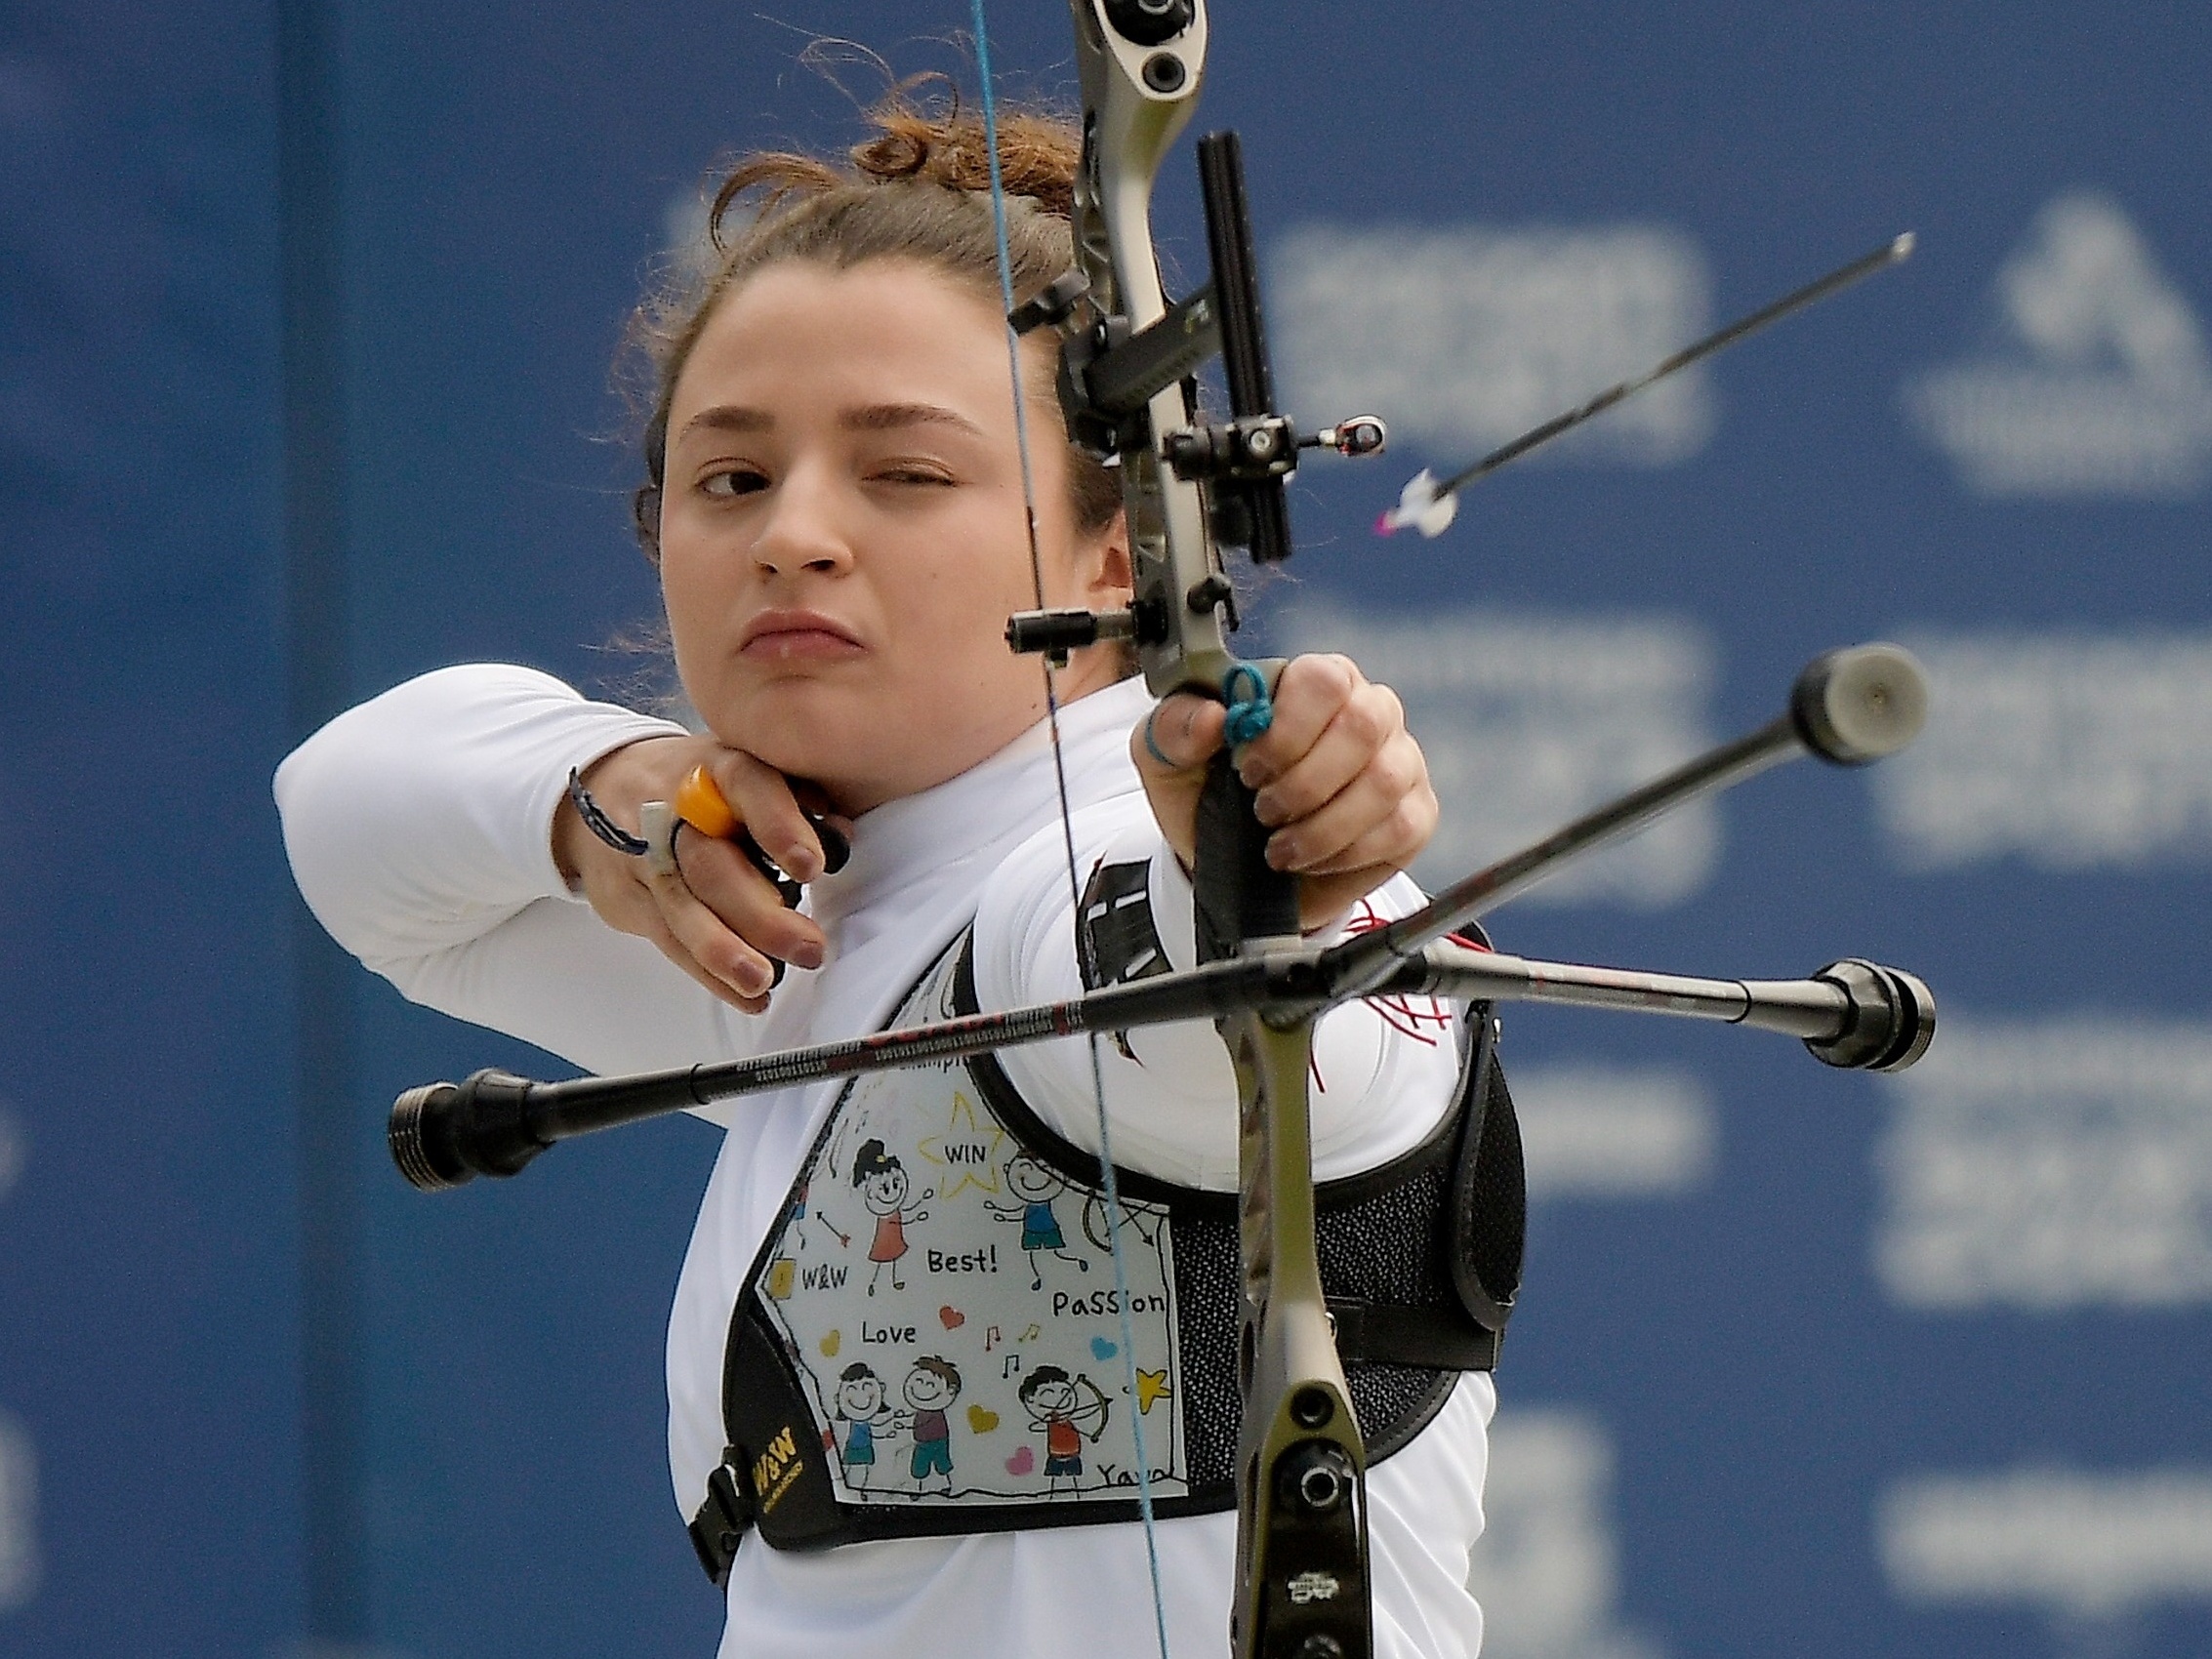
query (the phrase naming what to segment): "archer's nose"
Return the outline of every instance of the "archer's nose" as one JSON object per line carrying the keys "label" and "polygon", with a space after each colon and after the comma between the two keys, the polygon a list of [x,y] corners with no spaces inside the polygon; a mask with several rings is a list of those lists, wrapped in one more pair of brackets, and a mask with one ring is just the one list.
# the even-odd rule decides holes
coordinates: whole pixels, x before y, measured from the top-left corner
{"label": "archer's nose", "polygon": [[852,544],[845,532],[834,489],[799,470],[786,477],[775,490],[769,512],[751,552],[755,563],[764,574],[788,576],[803,572],[838,576],[852,567]]}

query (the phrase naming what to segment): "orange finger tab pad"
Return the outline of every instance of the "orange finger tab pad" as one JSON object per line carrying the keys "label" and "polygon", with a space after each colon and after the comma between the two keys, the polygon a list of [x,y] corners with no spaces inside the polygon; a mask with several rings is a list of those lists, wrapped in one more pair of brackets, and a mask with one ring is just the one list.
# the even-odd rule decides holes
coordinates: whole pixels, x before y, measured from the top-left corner
{"label": "orange finger tab pad", "polygon": [[705,766],[692,768],[679,786],[675,803],[679,817],[697,830],[711,838],[725,839],[733,836],[740,826],[740,822]]}

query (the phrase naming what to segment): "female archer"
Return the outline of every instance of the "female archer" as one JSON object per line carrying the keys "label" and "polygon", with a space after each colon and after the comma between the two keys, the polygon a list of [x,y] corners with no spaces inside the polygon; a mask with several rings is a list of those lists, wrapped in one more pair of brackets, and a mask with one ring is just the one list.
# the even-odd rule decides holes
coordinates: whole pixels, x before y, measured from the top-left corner
{"label": "female archer", "polygon": [[[1116,472],[1065,440],[1049,331],[1027,337],[1010,385],[985,138],[978,120],[892,96],[847,159],[757,153],[726,176],[714,202],[717,257],[696,285],[653,299],[637,318],[655,383],[635,522],[660,577],[676,670],[703,731],[586,699],[544,674],[497,665],[448,668],[404,684],[338,718],[285,762],[275,786],[296,876],[319,918],[346,947],[414,999],[537,1043],[600,1073],[672,1067],[866,1033],[896,1014],[936,963],[989,1008],[1076,994],[1083,987],[1057,779],[1064,774],[1078,871],[1132,870],[1167,959],[1191,965],[1194,819],[1208,759],[1223,746],[1223,708],[1195,694],[1151,701],[1118,645],[1077,650],[1058,673],[1055,732],[1039,665],[1006,651],[1005,617],[1040,604],[1107,609],[1128,601],[1131,556]],[[1001,1509],[935,1512],[936,1492],[839,1511],[840,1537],[894,1540],[801,1553],[779,1547],[774,1510],[701,1533],[728,1598],[724,1659],[1054,1651],[1076,1631],[1099,1653],[1148,1648],[1156,1595],[1123,1490],[1089,1526],[1029,1524],[1023,1465],[1007,1457]],[[1394,914],[1418,901],[1403,872],[1433,832],[1437,803],[1396,698],[1340,657],[1302,657],[1282,671],[1272,727],[1235,755],[1271,833],[1268,862],[1298,876],[1304,925],[1331,929],[1362,898]],[[734,1310],[759,1306],[751,1275],[810,1177],[840,1092],[800,1085],[701,1113],[725,1131],[676,1291],[668,1343],[671,1463],[684,1517],[704,1517],[718,1485],[763,1478],[760,1448],[740,1464],[724,1406]],[[1005,1053],[998,1065],[1034,1150],[1067,1174],[1099,1150],[1104,1112],[1122,1167],[1210,1202],[1236,1185],[1236,1085],[1222,1045],[1205,1025],[1134,1032],[1127,1055],[1067,1041]],[[1478,1530],[1489,1378],[1444,1372],[1368,1482],[1378,1653],[1471,1656],[1481,1621],[1464,1589],[1467,1547]],[[1461,1079],[1449,1046],[1413,1044],[1357,1002],[1322,1020],[1313,1127],[1318,1174],[1375,1183],[1451,1138]],[[1161,1615],[1176,1653],[1222,1651],[1236,1532],[1204,1465],[1210,1425],[1189,1418],[1176,1441],[1150,1399],[1116,1416],[1152,1431],[1153,1462],[1179,1471],[1194,1511],[1159,1523]],[[1069,213],[1080,144],[1071,126],[1037,113],[1008,117],[1001,135],[1012,287],[1025,300],[1073,264]],[[681,830],[673,872],[624,849],[650,801],[672,801],[699,768],[765,856],[808,889],[793,910],[734,839]],[[920,1280],[910,1314],[862,1303],[835,1328],[901,1344],[942,1310],[943,1354],[986,1326],[954,1304],[993,1288],[987,1249],[962,1257],[970,1277]],[[1024,1320],[1073,1354],[1112,1352],[1110,1313],[1014,1285],[990,1334]],[[1001,1355],[972,1360],[967,1422],[980,1438],[1016,1413],[1017,1356],[1006,1356],[1003,1413],[981,1397]],[[850,834],[851,860],[834,874],[801,797]],[[1026,500],[1015,398],[1034,440]],[[808,1480],[782,1470],[773,1490],[799,1504]]]}

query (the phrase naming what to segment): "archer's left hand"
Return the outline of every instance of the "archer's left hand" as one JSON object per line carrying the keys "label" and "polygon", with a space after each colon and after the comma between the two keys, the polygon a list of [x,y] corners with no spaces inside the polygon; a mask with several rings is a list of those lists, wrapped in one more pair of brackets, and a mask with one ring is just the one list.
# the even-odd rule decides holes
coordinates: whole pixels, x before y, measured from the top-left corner
{"label": "archer's left hand", "polygon": [[[1440,811],[1419,747],[1406,727],[1401,702],[1386,686],[1372,683],[1342,655],[1315,655],[1296,658],[1286,667],[1275,691],[1273,724],[1236,755],[1240,777],[1255,791],[1258,817],[1271,830],[1265,856],[1272,867],[1300,876],[1300,921],[1309,931],[1329,924],[1420,855],[1436,830]],[[1149,721],[1151,735],[1166,763],[1150,752],[1143,724],[1131,734],[1130,750],[1160,828],[1187,870],[1194,861],[1196,813],[1208,760],[1222,746],[1225,709],[1221,704],[1188,692],[1163,699]]]}

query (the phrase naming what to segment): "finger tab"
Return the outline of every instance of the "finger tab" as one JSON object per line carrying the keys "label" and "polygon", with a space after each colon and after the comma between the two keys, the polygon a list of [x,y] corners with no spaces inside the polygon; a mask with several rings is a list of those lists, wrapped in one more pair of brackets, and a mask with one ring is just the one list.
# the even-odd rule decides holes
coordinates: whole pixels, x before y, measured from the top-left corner
{"label": "finger tab", "polygon": [[679,816],[699,831],[716,839],[726,839],[735,833],[741,823],[705,765],[693,767],[682,781],[675,803]]}

